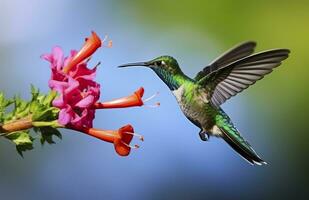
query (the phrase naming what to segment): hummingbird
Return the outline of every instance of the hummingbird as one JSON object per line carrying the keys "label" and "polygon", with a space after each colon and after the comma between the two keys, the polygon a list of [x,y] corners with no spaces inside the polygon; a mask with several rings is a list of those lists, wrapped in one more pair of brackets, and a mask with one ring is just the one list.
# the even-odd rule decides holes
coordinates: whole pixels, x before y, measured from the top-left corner
{"label": "hummingbird", "polygon": [[231,48],[202,69],[193,79],[184,74],[175,58],[166,55],[158,57],[149,61],[124,64],[118,67],[143,66],[152,69],[167,86],[172,92],[185,116],[195,125],[200,128],[199,136],[201,140],[207,141],[210,136],[218,137],[223,139],[239,154],[252,165],[256,164],[259,165],[267,164],[255,151],[249,143],[244,139],[227,114],[220,107],[224,102],[252,85],[258,80],[262,79],[265,75],[270,73],[274,68],[279,66],[283,60],[289,57],[290,49],[273,49],[253,54],[257,43],[253,41],[247,41]]}

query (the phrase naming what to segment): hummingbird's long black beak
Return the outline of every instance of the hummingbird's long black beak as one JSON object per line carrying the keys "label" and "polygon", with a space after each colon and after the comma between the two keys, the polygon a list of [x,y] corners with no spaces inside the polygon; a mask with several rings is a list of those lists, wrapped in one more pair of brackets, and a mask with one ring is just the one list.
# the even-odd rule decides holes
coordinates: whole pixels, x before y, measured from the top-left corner
{"label": "hummingbird's long black beak", "polygon": [[146,67],[150,66],[150,63],[148,62],[135,62],[137,63],[132,63],[124,64],[117,67],[120,68],[129,67],[136,66],[146,66]]}

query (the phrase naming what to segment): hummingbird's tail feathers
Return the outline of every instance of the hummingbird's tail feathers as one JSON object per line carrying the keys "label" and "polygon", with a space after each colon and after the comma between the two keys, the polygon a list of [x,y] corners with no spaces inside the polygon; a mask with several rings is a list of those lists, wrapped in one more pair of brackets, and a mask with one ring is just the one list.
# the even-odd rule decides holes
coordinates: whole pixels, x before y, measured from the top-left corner
{"label": "hummingbird's tail feathers", "polygon": [[[251,164],[253,165],[255,164],[259,165],[268,164],[264,161],[257,155],[248,142],[247,141],[245,145],[250,147],[252,149],[248,151],[246,147],[244,149],[244,144],[228,136],[228,134],[224,133],[222,134],[225,134],[221,137],[238,153],[247,161]],[[222,132],[224,132],[223,130]]]}
{"label": "hummingbird's tail feathers", "polygon": [[216,123],[218,127],[221,131],[222,133],[221,137],[237,152],[247,161],[252,165],[256,164],[258,165],[267,164],[266,162],[262,160],[247,141],[240,135],[239,131],[235,128],[233,124],[229,118],[225,113],[224,115],[220,115],[216,117]]}

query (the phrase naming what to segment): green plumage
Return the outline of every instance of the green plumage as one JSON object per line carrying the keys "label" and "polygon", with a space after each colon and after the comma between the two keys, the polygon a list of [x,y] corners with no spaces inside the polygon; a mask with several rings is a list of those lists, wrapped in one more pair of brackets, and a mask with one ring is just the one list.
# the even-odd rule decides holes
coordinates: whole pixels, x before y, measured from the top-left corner
{"label": "green plumage", "polygon": [[236,151],[243,157],[252,164],[256,163],[257,164],[266,164],[256,153],[249,143],[241,136],[239,132],[233,124],[229,117],[225,114],[223,110],[220,110],[218,114],[217,114],[215,118],[216,124],[222,132],[223,133],[222,138]]}
{"label": "green plumage", "polygon": [[229,50],[215,60],[198,73],[194,79],[191,79],[182,72],[176,60],[169,56],[162,56],[147,62],[133,63],[120,66],[120,67],[135,66],[143,66],[150,67],[165,83],[173,93],[182,111],[189,120],[201,129],[199,135],[202,140],[206,141],[210,135],[222,138],[237,152],[245,159],[252,164],[267,164],[257,154],[250,145],[241,135],[225,112],[219,106],[227,100],[239,93],[262,78],[276,67],[280,65],[282,61],[288,57],[289,50],[285,49],[278,49],[266,51],[251,55],[256,45],[255,42],[245,42]]}

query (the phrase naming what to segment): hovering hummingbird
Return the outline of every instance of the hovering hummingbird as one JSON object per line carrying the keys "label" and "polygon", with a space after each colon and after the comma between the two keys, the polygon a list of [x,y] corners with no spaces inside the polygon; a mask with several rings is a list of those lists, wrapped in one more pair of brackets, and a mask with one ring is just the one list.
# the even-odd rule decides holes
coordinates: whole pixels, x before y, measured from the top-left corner
{"label": "hovering hummingbird", "polygon": [[290,52],[288,49],[275,49],[253,54],[256,43],[251,41],[247,41],[234,47],[224,53],[213,61],[201,71],[193,79],[184,74],[179,66],[177,61],[171,56],[161,56],[150,61],[125,64],[118,67],[143,66],[151,68],[170,89],[174,95],[184,115],[194,124],[200,128],[199,135],[202,141],[207,141],[210,135],[222,138],[237,152],[250,163],[259,165],[266,164],[254,150],[251,146],[241,135],[232,122],[229,117],[219,106],[227,100],[239,93],[262,78],[276,67],[280,65],[282,61],[286,59]]}

